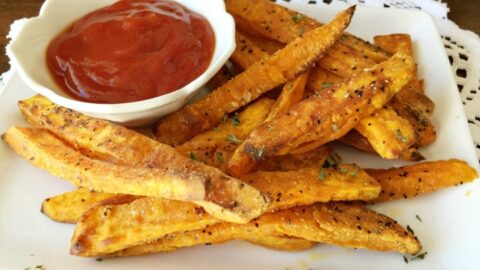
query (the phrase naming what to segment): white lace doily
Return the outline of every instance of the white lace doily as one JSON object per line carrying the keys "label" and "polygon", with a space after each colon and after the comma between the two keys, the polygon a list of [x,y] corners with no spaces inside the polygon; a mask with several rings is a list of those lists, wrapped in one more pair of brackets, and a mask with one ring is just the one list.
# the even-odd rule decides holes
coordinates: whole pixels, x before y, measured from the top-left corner
{"label": "white lace doily", "polygon": [[[339,0],[296,0],[303,1],[313,4],[322,2],[327,4],[336,5],[350,5],[354,4],[378,7],[391,8],[418,9],[426,12],[432,15],[442,36],[443,42],[455,75],[457,84],[461,95],[471,132],[474,139],[477,155],[480,160],[480,38],[473,32],[460,29],[456,24],[447,19],[449,9],[447,5],[440,0]],[[3,83],[11,72],[0,75],[0,89],[2,89]],[[21,23],[17,22],[12,25],[12,30],[10,36],[15,30],[15,26]],[[279,1],[291,1],[289,0],[276,0]]]}

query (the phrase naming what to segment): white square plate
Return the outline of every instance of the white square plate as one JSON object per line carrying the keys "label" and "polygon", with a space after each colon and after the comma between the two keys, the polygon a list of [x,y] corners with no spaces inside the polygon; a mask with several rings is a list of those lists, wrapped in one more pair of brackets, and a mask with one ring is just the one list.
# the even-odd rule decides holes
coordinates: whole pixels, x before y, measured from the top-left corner
{"label": "white square plate", "polygon": [[[73,189],[71,185],[52,176],[45,172],[30,165],[15,154],[4,143],[0,144],[0,269],[20,269],[42,265],[48,270],[65,269],[189,269],[342,269],[390,269],[479,269],[480,261],[477,248],[480,241],[480,191],[479,182],[445,190],[406,201],[401,201],[375,206],[377,210],[398,220],[404,226],[409,225],[414,229],[428,254],[424,260],[411,261],[407,266],[400,254],[348,249],[322,245],[308,251],[292,253],[273,251],[236,241],[219,245],[185,248],[173,253],[105,260],[101,262],[91,259],[80,258],[68,255],[69,243],[74,226],[53,222],[39,212],[42,199]],[[462,106],[446,55],[434,24],[428,15],[415,11],[388,9],[377,9],[358,7],[348,31],[371,41],[374,35],[394,33],[410,33],[414,42],[415,55],[419,68],[419,77],[425,79],[426,94],[436,102],[434,122],[438,132],[437,142],[421,151],[429,160],[456,158],[465,160],[478,171],[478,163]],[[33,94],[14,73],[0,97],[0,133],[13,125],[26,125],[16,107],[17,101]],[[325,5],[278,1],[282,4],[326,22],[339,10]],[[401,162],[387,162],[345,147],[337,150],[348,161],[355,162],[363,167],[384,167],[401,165]],[[421,216],[422,222],[416,219],[416,215]]]}

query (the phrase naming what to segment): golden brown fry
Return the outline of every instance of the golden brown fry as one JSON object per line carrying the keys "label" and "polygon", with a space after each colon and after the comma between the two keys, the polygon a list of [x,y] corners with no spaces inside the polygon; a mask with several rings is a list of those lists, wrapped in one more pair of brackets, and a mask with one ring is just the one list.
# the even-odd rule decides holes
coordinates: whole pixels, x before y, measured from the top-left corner
{"label": "golden brown fry", "polygon": [[400,158],[407,149],[415,143],[417,136],[413,127],[408,120],[401,118],[393,109],[383,108],[374,113],[373,115],[365,117],[356,125],[355,129],[370,142],[370,144],[381,157],[387,159],[395,159]]}
{"label": "golden brown fry", "polygon": [[299,76],[298,78],[291,82],[287,82],[284,86],[275,104],[271,110],[265,121],[269,121],[278,115],[286,111],[299,102],[303,99],[304,95],[305,86],[309,76],[309,71]]}
{"label": "golden brown fry", "polygon": [[[269,204],[269,199],[263,194],[254,188],[236,179],[227,176],[218,170],[183,157],[167,146],[160,145],[156,150],[166,150],[166,152],[158,152],[153,157],[158,159],[151,160],[152,168],[119,165],[89,158],[71,148],[48,131],[42,129],[20,128],[12,127],[3,135],[3,139],[20,155],[34,165],[46,170],[55,176],[69,181],[76,185],[104,192],[127,194],[193,201],[204,208],[215,217],[233,222],[246,222],[264,212]],[[167,155],[163,165],[154,165],[156,161],[163,160],[159,155]],[[108,140],[115,140],[113,136]]]}
{"label": "golden brown fry", "polygon": [[250,135],[235,152],[228,164],[228,170],[230,174],[238,177],[247,174],[257,162],[267,157],[287,154],[293,150],[307,144],[314,142],[323,144],[341,137],[354,127],[360,119],[383,107],[385,103],[411,79],[414,68],[413,58],[400,53],[395,55],[389,60],[380,64],[369,70],[360,73],[349,80],[341,84],[321,92],[295,105],[287,112],[263,124],[253,131]]}
{"label": "golden brown fry", "polygon": [[273,200],[271,205],[268,211],[275,211],[281,209],[285,209],[301,205],[309,205],[318,202],[340,201],[369,200],[368,198],[376,198],[380,190],[380,186],[362,169],[354,165],[343,164],[336,168],[322,168],[318,166],[303,169],[298,171],[282,172],[257,172],[246,175],[242,180],[248,183],[269,195]]}
{"label": "golden brown fry", "polygon": [[270,56],[270,53],[265,52],[255,45],[252,41],[241,33],[237,31],[236,34],[236,43],[237,45],[234,52],[231,56],[231,61],[235,64],[241,68],[245,70],[246,69],[257,62]]}
{"label": "golden brown fry", "polygon": [[212,128],[220,122],[224,115],[234,111],[257,98],[262,94],[287,81],[292,80],[312,66],[322,53],[332,46],[349,23],[354,12],[354,6],[340,13],[332,22],[307,33],[295,40],[273,55],[253,65],[233,79],[200,100],[183,108],[161,120],[154,129],[157,139],[171,145],[178,145],[198,134]]}
{"label": "golden brown fry", "polygon": [[76,223],[84,213],[93,206],[99,204],[123,204],[128,203],[139,197],[128,195],[97,192],[84,188],[79,188],[79,189],[46,199],[42,202],[41,212],[53,220],[65,223]]}
{"label": "golden brown fry", "polygon": [[414,164],[398,168],[384,169],[366,169],[367,173],[377,180],[382,185],[382,191],[380,196],[375,202],[387,201],[402,198],[410,198],[425,193],[431,192],[440,189],[473,181],[478,175],[476,171],[470,167],[466,162],[454,159],[449,160],[445,160],[426,162]]}
{"label": "golden brown fry", "polygon": [[200,207],[192,203],[152,198],[147,198],[136,199],[132,203],[120,205],[103,205],[90,208],[81,218],[77,225],[72,239],[71,254],[82,256],[97,256],[114,252],[133,246],[143,244],[154,239],[176,232],[200,229],[208,225],[214,224],[219,222],[219,220],[210,216]]}

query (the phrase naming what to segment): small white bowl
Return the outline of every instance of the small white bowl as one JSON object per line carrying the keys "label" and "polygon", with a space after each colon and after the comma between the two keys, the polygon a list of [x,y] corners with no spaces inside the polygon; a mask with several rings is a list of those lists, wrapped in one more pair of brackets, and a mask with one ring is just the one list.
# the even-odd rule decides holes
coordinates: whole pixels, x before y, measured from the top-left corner
{"label": "small white bowl", "polygon": [[187,8],[204,16],[209,22],[213,29],[216,41],[214,53],[210,64],[205,72],[193,81],[184,87],[168,94],[141,101],[116,104],[98,104],[79,101],[71,98],[56,84],[49,71],[46,61],[46,50],[52,39],[64,30],[68,26],[88,13],[103,7],[113,4],[116,0],[48,0],[43,4],[38,17],[30,18],[13,38],[7,48],[7,53],[13,66],[19,73],[23,81],[33,90],[47,97],[59,105],[82,112],[90,116],[104,119],[130,126],[142,126],[178,109],[188,102],[194,95],[222,66],[228,59],[235,49],[235,24],[231,15],[227,13],[223,0],[174,0]]}

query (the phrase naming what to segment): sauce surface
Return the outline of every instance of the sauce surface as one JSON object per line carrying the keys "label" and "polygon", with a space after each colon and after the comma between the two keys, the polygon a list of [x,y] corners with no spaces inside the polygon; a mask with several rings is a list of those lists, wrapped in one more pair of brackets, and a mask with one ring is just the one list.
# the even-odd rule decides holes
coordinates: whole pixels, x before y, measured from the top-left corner
{"label": "sauce surface", "polygon": [[76,22],[52,41],[47,50],[47,62],[54,79],[69,95],[79,100],[97,103],[123,103],[143,100],[163,95],[183,87],[195,79],[205,71],[211,60],[215,45],[214,33],[208,21],[203,17],[170,0],[121,0],[111,6],[100,9],[85,16]]}

